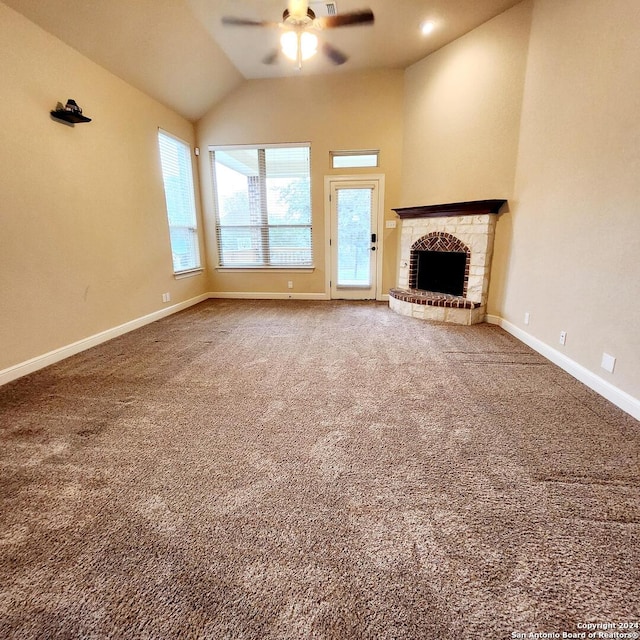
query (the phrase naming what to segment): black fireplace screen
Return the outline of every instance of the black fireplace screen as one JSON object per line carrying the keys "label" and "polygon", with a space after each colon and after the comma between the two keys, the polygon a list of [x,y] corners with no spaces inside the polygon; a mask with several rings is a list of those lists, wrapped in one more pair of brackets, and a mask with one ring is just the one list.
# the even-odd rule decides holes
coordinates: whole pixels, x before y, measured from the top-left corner
{"label": "black fireplace screen", "polygon": [[463,252],[417,251],[417,265],[416,288],[421,290],[449,294],[457,296],[464,296],[464,286],[467,254]]}

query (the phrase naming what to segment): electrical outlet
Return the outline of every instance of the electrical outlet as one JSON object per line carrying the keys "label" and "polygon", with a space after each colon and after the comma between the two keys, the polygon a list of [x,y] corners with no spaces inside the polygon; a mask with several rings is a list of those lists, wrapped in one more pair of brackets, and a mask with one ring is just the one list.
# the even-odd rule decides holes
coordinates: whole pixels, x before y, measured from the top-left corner
{"label": "electrical outlet", "polygon": [[615,365],[616,359],[615,357],[607,353],[603,353],[601,364],[601,367],[610,373],[613,373]]}
{"label": "electrical outlet", "polygon": [[292,289],[293,287],[293,281],[288,281],[288,285],[287,285],[289,289]]}
{"label": "electrical outlet", "polygon": [[530,320],[530,313],[528,312],[527,311],[524,315],[524,324],[527,325],[529,324]]}
{"label": "electrical outlet", "polygon": [[386,220],[385,223],[385,227],[391,229],[396,228],[397,224],[397,221],[395,220]]}
{"label": "electrical outlet", "polygon": [[162,301],[165,302],[165,303],[170,301],[171,299],[170,293],[168,292],[162,294]]}
{"label": "electrical outlet", "polygon": [[567,332],[565,331],[561,331],[560,333],[559,342],[561,345],[565,345],[566,344],[566,340]]}

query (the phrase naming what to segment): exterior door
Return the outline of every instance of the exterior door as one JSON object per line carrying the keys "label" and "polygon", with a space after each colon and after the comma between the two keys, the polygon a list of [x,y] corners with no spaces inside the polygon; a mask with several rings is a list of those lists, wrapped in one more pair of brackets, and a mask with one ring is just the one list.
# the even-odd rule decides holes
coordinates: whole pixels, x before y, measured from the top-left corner
{"label": "exterior door", "polygon": [[331,234],[330,240],[331,250],[331,297],[343,299],[375,299],[377,291],[377,273],[378,247],[377,228],[379,187],[376,180],[368,181],[347,180],[330,182]]}

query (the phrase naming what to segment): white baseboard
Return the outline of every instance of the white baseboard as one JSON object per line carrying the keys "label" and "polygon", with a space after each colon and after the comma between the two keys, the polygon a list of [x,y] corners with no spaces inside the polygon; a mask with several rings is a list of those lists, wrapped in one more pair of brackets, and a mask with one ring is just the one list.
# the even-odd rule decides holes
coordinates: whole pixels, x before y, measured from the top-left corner
{"label": "white baseboard", "polygon": [[[245,292],[210,292],[208,298],[229,299],[269,299],[278,300],[282,299],[313,300],[322,300],[326,301],[331,299],[330,295],[326,293],[305,293]],[[389,301],[389,294],[384,294],[377,298],[377,301]]]}
{"label": "white baseboard", "polygon": [[329,296],[324,293],[294,293],[258,292],[209,292],[208,298],[229,299],[280,300],[292,299],[297,300],[330,300]]}
{"label": "white baseboard", "polygon": [[497,316],[487,315],[485,321],[499,326],[522,342],[530,347],[605,398],[636,419],[640,421],[640,400],[621,390],[591,371],[515,325]]}
{"label": "white baseboard", "polygon": [[0,371],[0,385],[4,384],[67,358],[83,351],[180,311],[203,301],[209,298],[208,294],[204,294],[183,302],[163,308],[152,313],[62,347]]}

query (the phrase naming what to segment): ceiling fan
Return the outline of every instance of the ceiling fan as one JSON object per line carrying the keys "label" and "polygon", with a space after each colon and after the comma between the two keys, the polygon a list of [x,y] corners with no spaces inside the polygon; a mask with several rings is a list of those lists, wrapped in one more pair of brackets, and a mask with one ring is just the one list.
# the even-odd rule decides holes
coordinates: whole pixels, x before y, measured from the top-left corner
{"label": "ceiling fan", "polygon": [[[273,64],[277,62],[281,53],[298,64],[298,68],[302,68],[302,62],[312,57],[318,51],[319,41],[315,32],[339,27],[372,24],[374,20],[373,12],[369,9],[322,17],[316,17],[315,13],[309,6],[308,0],[289,0],[288,7],[284,10],[281,22],[254,20],[228,16],[222,18],[222,24],[229,26],[249,26],[279,28],[282,32],[280,39],[281,48],[270,53],[262,60],[266,64]],[[320,45],[323,52],[333,64],[338,65],[344,64],[348,58],[345,54],[326,42]]]}

